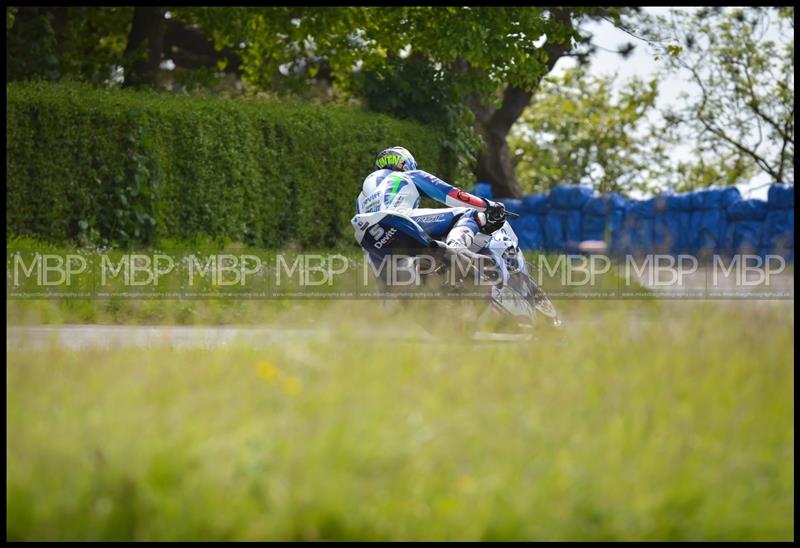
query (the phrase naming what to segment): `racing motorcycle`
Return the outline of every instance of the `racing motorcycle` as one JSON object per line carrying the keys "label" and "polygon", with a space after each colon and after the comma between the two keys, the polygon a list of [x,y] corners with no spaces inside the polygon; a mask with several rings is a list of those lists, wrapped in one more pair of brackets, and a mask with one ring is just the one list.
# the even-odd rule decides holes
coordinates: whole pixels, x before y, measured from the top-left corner
{"label": "racing motorcycle", "polygon": [[[405,212],[386,210],[355,215],[352,220],[356,238],[366,252],[382,294],[387,297],[396,297],[406,305],[419,295],[436,297],[437,314],[433,317],[440,319],[444,311],[451,318],[469,318],[462,327],[474,326],[474,333],[531,333],[536,326],[561,327],[562,322],[554,305],[528,272],[528,266],[520,249],[517,236],[508,221],[492,234],[488,242],[477,252],[451,248],[438,238],[444,238],[466,208],[416,209]],[[407,274],[405,279],[399,282],[397,272]]]}

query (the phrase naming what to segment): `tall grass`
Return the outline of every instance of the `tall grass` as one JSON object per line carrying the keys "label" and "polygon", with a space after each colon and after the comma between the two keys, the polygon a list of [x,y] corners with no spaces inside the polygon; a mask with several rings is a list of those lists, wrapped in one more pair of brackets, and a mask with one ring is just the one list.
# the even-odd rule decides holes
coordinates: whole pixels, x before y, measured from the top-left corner
{"label": "tall grass", "polygon": [[7,355],[7,534],[9,539],[51,539],[528,540],[788,540],[794,538],[793,311],[790,303],[624,303],[578,304],[567,313],[571,322],[564,334],[524,343],[472,344],[454,332],[449,338],[408,340],[405,317],[381,317],[372,303],[305,304],[305,313],[334,337],[287,338],[283,344],[261,348],[241,344],[217,349],[8,350]]}

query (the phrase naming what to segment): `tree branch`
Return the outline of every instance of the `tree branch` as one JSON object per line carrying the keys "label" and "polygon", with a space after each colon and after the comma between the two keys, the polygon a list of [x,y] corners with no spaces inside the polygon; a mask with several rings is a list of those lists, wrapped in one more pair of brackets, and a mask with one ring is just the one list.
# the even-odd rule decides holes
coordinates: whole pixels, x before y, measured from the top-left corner
{"label": "tree branch", "polygon": [[722,129],[714,127],[709,120],[704,117],[704,111],[708,98],[708,92],[695,68],[691,66],[690,70],[701,90],[702,94],[702,100],[701,104],[697,110],[697,118],[701,123],[705,129],[731,145],[741,152],[751,157],[761,169],[773,177],[776,177],[776,173],[766,160],[759,156],[756,151],[750,149],[727,135]]}
{"label": "tree branch", "polygon": [[775,129],[784,141],[788,141],[794,144],[794,140],[784,130],[777,122],[761,110],[758,105],[759,101],[755,94],[753,81],[748,67],[746,63],[735,61],[735,63],[740,65],[743,67],[748,85],[747,90],[752,100],[749,105],[753,112]]}
{"label": "tree branch", "polygon": [[703,118],[699,118],[700,121],[706,129],[724,141],[735,147],[736,149],[749,156],[758,164],[761,169],[770,175],[777,178],[777,174],[763,158],[756,153],[730,137],[722,130],[713,126]]}
{"label": "tree branch", "polygon": [[[789,141],[784,140],[782,146],[780,156],[779,178],[777,182],[783,182],[784,164],[785,163],[787,146]],[[788,134],[794,116],[794,110],[793,108],[787,120],[786,125],[786,130]],[[791,145],[794,145],[793,140]],[[792,183],[794,182],[792,179]]]}

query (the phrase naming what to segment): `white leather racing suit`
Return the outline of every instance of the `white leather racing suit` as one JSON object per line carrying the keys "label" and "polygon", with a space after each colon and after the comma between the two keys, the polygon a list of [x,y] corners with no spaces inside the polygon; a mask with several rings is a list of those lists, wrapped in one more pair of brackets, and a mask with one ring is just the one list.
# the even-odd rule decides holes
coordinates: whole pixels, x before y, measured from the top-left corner
{"label": "white leather racing suit", "polygon": [[[457,222],[449,230],[444,241],[450,247],[460,247],[475,252],[482,248],[492,236],[483,233],[478,229],[486,222],[482,212],[489,204],[486,200],[463,191],[422,170],[414,170],[401,172],[384,169],[371,173],[363,182],[361,192],[356,201],[356,220],[359,214],[373,213],[378,211],[391,210],[402,213],[418,223],[422,229],[429,233],[435,228],[424,220],[449,212],[458,216]],[[451,208],[419,209],[421,193]]]}

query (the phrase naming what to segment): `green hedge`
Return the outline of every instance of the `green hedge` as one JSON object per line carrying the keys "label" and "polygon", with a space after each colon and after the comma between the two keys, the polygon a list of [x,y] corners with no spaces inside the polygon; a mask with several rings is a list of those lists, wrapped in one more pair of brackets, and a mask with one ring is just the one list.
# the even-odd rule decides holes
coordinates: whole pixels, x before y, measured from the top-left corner
{"label": "green hedge", "polygon": [[360,186],[378,150],[400,144],[413,151],[420,166],[439,174],[441,154],[439,130],[350,107],[328,107],[271,101],[189,97],[147,92],[100,90],[80,85],[7,84],[7,235],[33,236],[53,241],[87,239],[125,245],[148,243],[164,238],[186,240],[202,237],[243,242],[268,247],[281,247],[291,240],[305,246],[328,246],[352,237],[349,221]]}

